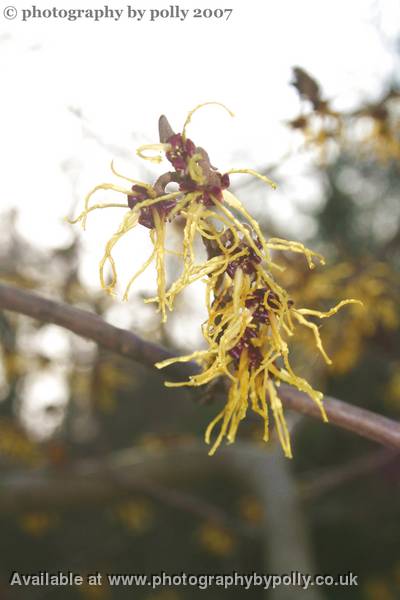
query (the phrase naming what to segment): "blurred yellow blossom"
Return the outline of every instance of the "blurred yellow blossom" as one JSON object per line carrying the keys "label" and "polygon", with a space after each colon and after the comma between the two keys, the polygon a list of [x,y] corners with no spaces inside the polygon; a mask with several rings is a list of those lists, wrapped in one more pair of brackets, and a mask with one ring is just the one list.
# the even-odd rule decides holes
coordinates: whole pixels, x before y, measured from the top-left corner
{"label": "blurred yellow blossom", "polygon": [[379,577],[375,577],[377,578],[372,578],[367,581],[364,586],[366,600],[397,600],[397,596],[392,589],[390,583],[386,579]]}
{"label": "blurred yellow blossom", "polygon": [[150,502],[143,499],[134,499],[127,501],[120,504],[113,510],[118,519],[131,531],[137,533],[141,533],[150,529],[154,521],[154,513]]}
{"label": "blurred yellow blossom", "polygon": [[231,532],[212,522],[206,522],[202,524],[197,533],[197,538],[201,546],[211,554],[222,557],[230,555],[235,551],[236,545],[236,540]]}
{"label": "blurred yellow blossom", "polygon": [[101,581],[101,584],[97,585],[89,584],[85,576],[83,584],[79,586],[79,590],[83,597],[88,600],[107,600],[111,598],[110,591],[107,585],[106,579],[103,577]]}
{"label": "blurred yellow blossom", "polygon": [[262,503],[254,496],[249,495],[247,496],[243,496],[239,498],[238,505],[239,513],[242,518],[248,522],[255,525],[259,524],[263,519],[264,515],[264,511]]}
{"label": "blurred yellow blossom", "polygon": [[30,535],[39,537],[45,534],[54,527],[57,521],[55,517],[45,512],[39,511],[34,511],[28,512],[22,514],[18,519],[19,524],[22,530]]}

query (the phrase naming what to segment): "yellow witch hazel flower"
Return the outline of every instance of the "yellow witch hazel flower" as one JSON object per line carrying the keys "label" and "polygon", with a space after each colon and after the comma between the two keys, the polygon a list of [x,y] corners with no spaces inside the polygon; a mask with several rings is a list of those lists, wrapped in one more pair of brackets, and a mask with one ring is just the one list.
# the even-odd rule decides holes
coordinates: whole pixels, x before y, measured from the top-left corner
{"label": "yellow witch hazel flower", "polygon": [[[323,347],[317,324],[306,317],[326,318],[333,315],[345,304],[359,302],[352,299],[344,300],[327,312],[295,307],[293,300],[289,298],[287,293],[274,279],[268,269],[272,265],[266,256],[262,257],[256,254],[246,241],[242,240],[223,274],[218,272],[210,276],[207,283],[208,320],[203,326],[203,334],[209,348],[182,357],[169,359],[155,365],[160,369],[178,361],[198,360],[203,367],[202,372],[183,383],[166,383],[170,388],[185,385],[197,386],[204,385],[221,376],[229,377],[230,386],[226,405],[206,429],[205,439],[209,444],[215,425],[222,423],[219,432],[210,450],[210,455],[214,454],[224,438],[230,443],[234,442],[240,421],[244,419],[249,407],[264,420],[264,442],[269,440],[269,402],[279,439],[286,456],[292,458],[289,434],[278,393],[280,382],[285,382],[308,394],[319,406],[323,420],[328,421],[322,402],[322,393],[314,390],[308,382],[295,374],[289,361],[289,348],[286,339],[294,334],[296,324],[303,325],[312,331],[316,345],[327,364],[331,363]],[[313,253],[295,242],[272,239],[268,241],[257,236],[253,242],[261,249],[264,245],[269,249],[289,249],[303,252],[311,262]],[[221,235],[219,242],[229,247],[233,241],[229,231]]]}
{"label": "yellow witch hazel flower", "polygon": [[[294,335],[296,326],[301,324],[312,331],[317,348],[329,365],[330,361],[323,347],[317,324],[309,319],[330,317],[346,304],[358,302],[352,299],[344,300],[327,312],[295,307],[293,301],[272,275],[273,270],[282,270],[271,259],[271,251],[289,251],[303,254],[311,270],[317,260],[324,265],[323,257],[298,242],[275,238],[266,239],[257,223],[229,190],[231,173],[245,173],[255,176],[275,188],[275,184],[268,178],[250,169],[233,169],[222,175],[210,162],[207,152],[187,138],[186,129],[195,111],[206,105],[220,103],[210,102],[198,106],[188,115],[181,134],[174,133],[165,117],[161,117],[159,124],[160,143],[140,147],[137,152],[141,158],[161,163],[163,153],[175,170],[162,174],[152,186],[117,174],[112,164],[113,173],[133,184],[130,190],[109,183],[96,186],[86,197],[84,210],[74,222],[81,221],[84,227],[90,211],[108,207],[123,207],[128,209],[118,230],[108,242],[100,266],[101,285],[112,294],[118,281],[112,250],[121,237],[139,224],[149,229],[153,248],[151,255],[130,281],[124,295],[126,299],[133,281],[155,260],[157,271],[157,296],[146,301],[157,302],[164,322],[167,309],[172,310],[176,295],[188,285],[199,279],[205,280],[208,318],[203,327],[203,335],[208,345],[208,349],[155,364],[159,369],[176,362],[198,360],[203,371],[186,382],[174,383],[166,382],[168,386],[202,386],[221,376],[226,376],[230,382],[227,404],[207,428],[205,439],[209,444],[215,427],[220,423],[220,429],[210,451],[212,456],[225,437],[229,443],[234,442],[240,422],[244,419],[249,407],[264,419],[264,441],[269,438],[269,407],[272,412],[280,441],[287,458],[292,456],[289,435],[278,392],[281,381],[295,386],[309,395],[320,407],[322,418],[327,420],[322,401],[322,394],[312,388],[308,382],[295,374],[290,364],[287,339]],[[170,251],[165,248],[166,226],[177,216],[185,218],[181,251],[173,252],[182,258],[182,272],[167,290],[165,272],[165,257]],[[93,193],[110,189],[127,196],[127,204],[89,204]],[[199,236],[207,252],[206,260],[198,262],[194,248]],[[111,284],[105,284],[104,269],[108,262],[112,272]],[[167,193],[166,186],[174,182],[178,187],[178,191]]]}
{"label": "yellow witch hazel flower", "polygon": [[[274,187],[275,183],[251,170],[235,170],[222,174],[211,165],[207,152],[193,143],[186,135],[186,129],[195,111],[208,104],[220,105],[233,115],[225,106],[215,102],[209,102],[198,106],[188,114],[181,134],[174,134],[165,116],[160,118],[159,125],[160,143],[141,146],[136,153],[143,159],[158,163],[162,161],[161,151],[175,169],[160,175],[153,185],[128,178],[118,173],[111,162],[112,173],[132,184],[131,190],[109,182],[98,185],[86,196],[83,212],[72,223],[80,222],[85,229],[88,214],[95,210],[106,208],[128,208],[118,229],[107,243],[99,268],[101,285],[109,293],[114,294],[117,281],[117,268],[111,252],[119,240],[139,224],[149,229],[153,250],[143,265],[131,278],[124,292],[124,299],[128,298],[129,289],[136,278],[155,261],[157,273],[157,299],[151,298],[147,302],[157,301],[164,322],[167,308],[172,311],[175,296],[190,283],[226,266],[226,255],[212,257],[205,262],[197,263],[194,249],[196,236],[200,236],[204,240],[217,240],[219,236],[218,224],[231,231],[238,245],[239,241],[236,231],[246,231],[234,215],[230,207],[246,215],[244,208],[223,192],[230,186],[229,173],[250,172]],[[181,252],[167,250],[165,244],[167,223],[179,216],[185,219]],[[182,257],[183,268],[180,276],[166,292],[165,258],[169,253]],[[91,197],[100,190],[112,190],[128,197],[126,203],[103,203],[91,204]],[[111,283],[106,283],[105,272],[106,264],[111,268]],[[180,189],[167,193],[166,188],[172,182]]]}

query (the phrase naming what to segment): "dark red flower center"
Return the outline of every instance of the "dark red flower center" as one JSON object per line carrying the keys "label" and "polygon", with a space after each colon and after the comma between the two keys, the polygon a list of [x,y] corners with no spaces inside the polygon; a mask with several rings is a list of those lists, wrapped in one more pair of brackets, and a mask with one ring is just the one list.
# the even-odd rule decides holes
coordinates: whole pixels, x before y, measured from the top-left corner
{"label": "dark red flower center", "polygon": [[[151,206],[147,206],[140,209],[139,220],[140,224],[150,229],[154,229],[155,225],[154,221],[153,210],[156,210],[161,220],[166,220],[171,210],[175,207],[176,203],[175,199],[161,201]],[[133,185],[131,189],[133,193],[127,196],[129,209],[132,209],[139,203],[151,198],[148,191],[145,187],[138,185]]]}
{"label": "dark red flower center", "polygon": [[173,134],[166,142],[171,145],[171,149],[166,154],[167,158],[178,172],[186,170],[189,158],[193,156],[196,150],[195,144],[189,139],[184,140],[181,134]]}

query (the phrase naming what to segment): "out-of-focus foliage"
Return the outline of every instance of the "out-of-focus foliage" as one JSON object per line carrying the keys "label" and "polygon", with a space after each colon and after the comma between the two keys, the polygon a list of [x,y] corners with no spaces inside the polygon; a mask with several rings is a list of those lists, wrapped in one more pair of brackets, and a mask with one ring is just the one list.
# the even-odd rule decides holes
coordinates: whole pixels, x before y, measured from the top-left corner
{"label": "out-of-focus foliage", "polygon": [[[399,359],[400,337],[400,275],[400,93],[394,81],[375,103],[367,103],[348,113],[335,112],[312,77],[300,69],[295,72],[295,85],[304,103],[299,118],[289,126],[301,130],[305,144],[316,153],[316,171],[325,192],[322,202],[313,214],[317,224],[314,240],[328,257],[328,267],[309,278],[306,268],[287,260],[288,267],[284,275],[299,299],[325,306],[340,294],[361,298],[365,309],[339,314],[334,324],[324,323],[323,337],[334,364],[327,370],[310,361],[307,339],[298,349],[299,360],[303,360],[305,367],[319,373],[326,392],[396,418],[400,415],[400,382]],[[358,480],[356,469],[343,487],[334,484],[330,495],[310,502],[307,511],[314,534],[317,552],[323,552],[325,569],[350,567],[363,573],[361,589],[342,592],[337,597],[395,600],[400,594],[400,586],[397,576],[399,531],[397,527],[400,484],[398,475],[399,461],[395,460]],[[343,470],[351,457],[365,456],[367,444],[342,432],[332,432],[328,436],[307,424],[299,441],[298,453],[305,452],[295,465],[299,473],[308,464],[318,447],[318,463],[329,475],[329,465],[343,463]]]}
{"label": "out-of-focus foliage", "polygon": [[379,162],[386,163],[400,160],[400,92],[398,88],[392,87],[383,93],[377,101],[363,105],[348,113],[335,111],[332,107],[332,102],[324,97],[319,84],[303,69],[295,66],[293,84],[305,105],[299,116],[288,123],[291,128],[302,133],[306,146],[319,149],[321,158],[325,161],[330,160],[332,150],[338,152],[343,150],[354,152],[363,158],[374,159]]}
{"label": "out-of-focus foliage", "polygon": [[[328,307],[339,291],[347,297],[362,298],[364,310],[353,310],[339,314],[334,323],[324,323],[323,333],[325,345],[333,362],[330,373],[347,373],[362,359],[364,347],[374,341],[378,344],[382,343],[381,337],[383,333],[387,342],[387,337],[395,337],[400,323],[398,300],[400,292],[400,277],[388,264],[366,258],[363,262],[342,262],[310,275],[299,261],[288,263],[283,277],[287,280],[287,284],[301,299],[314,306]],[[314,355],[311,336],[303,334],[299,346],[303,353],[308,353],[311,360]]]}

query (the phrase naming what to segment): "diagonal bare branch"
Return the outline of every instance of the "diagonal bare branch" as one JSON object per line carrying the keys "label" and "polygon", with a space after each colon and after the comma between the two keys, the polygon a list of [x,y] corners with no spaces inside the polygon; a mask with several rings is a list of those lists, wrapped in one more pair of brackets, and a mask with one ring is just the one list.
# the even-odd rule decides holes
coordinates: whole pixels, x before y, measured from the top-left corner
{"label": "diagonal bare branch", "polygon": [[[44,298],[36,294],[0,283],[0,309],[8,310],[28,316],[38,320],[58,325],[94,341],[104,348],[152,368],[155,362],[164,360],[174,355],[168,350],[151,342],[144,340],[132,333],[107,323],[96,314],[58,302]],[[328,396],[323,401],[330,423],[392,448],[400,448],[400,423],[388,418]],[[320,419],[319,407],[306,394],[286,385],[280,385],[280,396],[286,407],[300,413]],[[194,363],[178,363],[170,366],[167,371],[168,378],[179,379],[185,378],[198,372],[198,366]]]}

